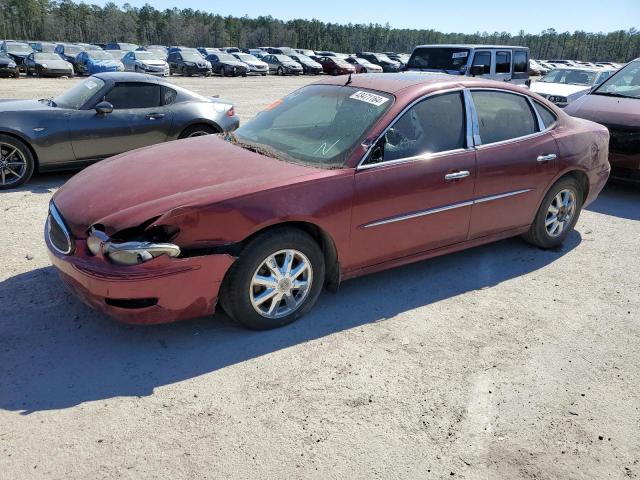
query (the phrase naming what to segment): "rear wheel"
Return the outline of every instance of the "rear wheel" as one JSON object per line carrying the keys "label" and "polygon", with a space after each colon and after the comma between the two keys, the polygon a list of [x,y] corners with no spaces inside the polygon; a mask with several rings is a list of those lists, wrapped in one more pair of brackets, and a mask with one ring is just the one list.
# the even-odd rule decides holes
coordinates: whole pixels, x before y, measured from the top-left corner
{"label": "rear wheel", "polygon": [[324,283],[325,267],[322,251],[316,241],[307,234],[296,229],[277,229],[259,235],[249,242],[238,260],[233,264],[226,277],[220,295],[220,302],[227,314],[240,323],[249,328],[261,330],[276,328],[290,323],[298,319],[312,308],[320,294]]}
{"label": "rear wheel", "polygon": [[179,138],[181,139],[194,137],[214,134],[218,133],[216,129],[208,125],[202,124],[194,125],[187,128],[180,134]]}
{"label": "rear wheel", "polygon": [[23,142],[13,137],[0,135],[0,190],[14,188],[26,182],[33,174],[35,164],[33,156],[30,150]]}
{"label": "rear wheel", "polygon": [[573,229],[579,217],[583,201],[583,194],[577,180],[571,176],[558,181],[546,194],[537,213],[534,221],[524,238],[532,244],[545,249],[558,247],[562,244]]}
{"label": "rear wheel", "polygon": [[284,76],[284,71],[282,67],[278,67],[277,72],[278,75],[280,76]]}

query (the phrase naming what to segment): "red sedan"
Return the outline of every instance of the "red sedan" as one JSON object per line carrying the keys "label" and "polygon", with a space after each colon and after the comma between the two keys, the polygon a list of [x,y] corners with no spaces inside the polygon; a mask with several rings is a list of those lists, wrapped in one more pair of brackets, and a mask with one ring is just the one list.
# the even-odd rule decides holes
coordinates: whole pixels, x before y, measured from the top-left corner
{"label": "red sedan", "polygon": [[409,73],[390,76],[374,75],[327,79],[303,88],[274,103],[232,135],[196,137],[137,150],[98,163],[73,177],[52,199],[45,235],[51,259],[63,278],[89,305],[130,323],[161,323],[212,314],[218,302],[232,318],[251,328],[267,329],[295,321],[312,307],[324,287],[333,290],[345,279],[519,235],[542,248],[558,247],[572,230],[583,207],[595,199],[609,176],[608,131],[597,123],[570,117],[544,99],[520,87],[498,82],[433,74]]}

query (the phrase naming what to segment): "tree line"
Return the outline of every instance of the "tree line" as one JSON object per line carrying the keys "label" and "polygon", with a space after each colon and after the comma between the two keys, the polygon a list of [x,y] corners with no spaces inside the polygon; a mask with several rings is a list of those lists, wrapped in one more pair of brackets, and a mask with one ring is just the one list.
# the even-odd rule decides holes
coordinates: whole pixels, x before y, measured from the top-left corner
{"label": "tree line", "polygon": [[173,8],[161,11],[148,4],[136,9],[127,3],[121,8],[109,2],[103,7],[66,0],[0,0],[0,39],[44,40],[93,43],[115,41],[148,44],[225,47],[286,46],[316,50],[329,50],[351,53],[361,51],[387,51],[410,52],[417,44],[458,43],[503,44],[526,46],[530,48],[532,58],[566,58],[590,61],[610,61],[625,62],[640,56],[640,32],[634,28],[606,33],[593,33],[581,31],[563,32],[548,29],[536,34],[521,32],[515,35],[505,32],[445,33],[432,29],[400,29],[378,24],[340,24],[300,19],[284,21],[268,16],[261,16],[256,18],[223,16],[198,10]]}

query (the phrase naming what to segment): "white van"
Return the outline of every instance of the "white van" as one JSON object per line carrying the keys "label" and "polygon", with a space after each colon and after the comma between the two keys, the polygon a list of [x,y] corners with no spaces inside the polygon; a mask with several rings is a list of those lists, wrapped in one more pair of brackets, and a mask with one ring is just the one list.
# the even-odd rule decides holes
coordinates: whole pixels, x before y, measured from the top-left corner
{"label": "white van", "polygon": [[449,44],[451,45],[423,45],[415,47],[405,69],[409,71],[440,72],[455,75],[474,76],[496,80],[500,80],[518,84],[529,84],[529,51],[528,47],[510,46],[482,45]]}

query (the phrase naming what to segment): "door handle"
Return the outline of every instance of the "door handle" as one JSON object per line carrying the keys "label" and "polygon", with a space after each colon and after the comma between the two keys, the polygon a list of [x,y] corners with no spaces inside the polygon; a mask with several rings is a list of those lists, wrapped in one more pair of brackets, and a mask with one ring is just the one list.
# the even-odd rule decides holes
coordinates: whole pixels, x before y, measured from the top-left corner
{"label": "door handle", "polygon": [[470,172],[468,171],[459,171],[461,172],[456,172],[445,175],[445,181],[451,181],[461,179],[470,176]]}
{"label": "door handle", "polygon": [[150,120],[161,119],[165,117],[165,114],[163,113],[151,113],[146,116],[146,118]]}
{"label": "door handle", "polygon": [[557,156],[556,154],[548,154],[544,155],[541,155],[537,157],[537,162],[546,162],[556,160]]}

